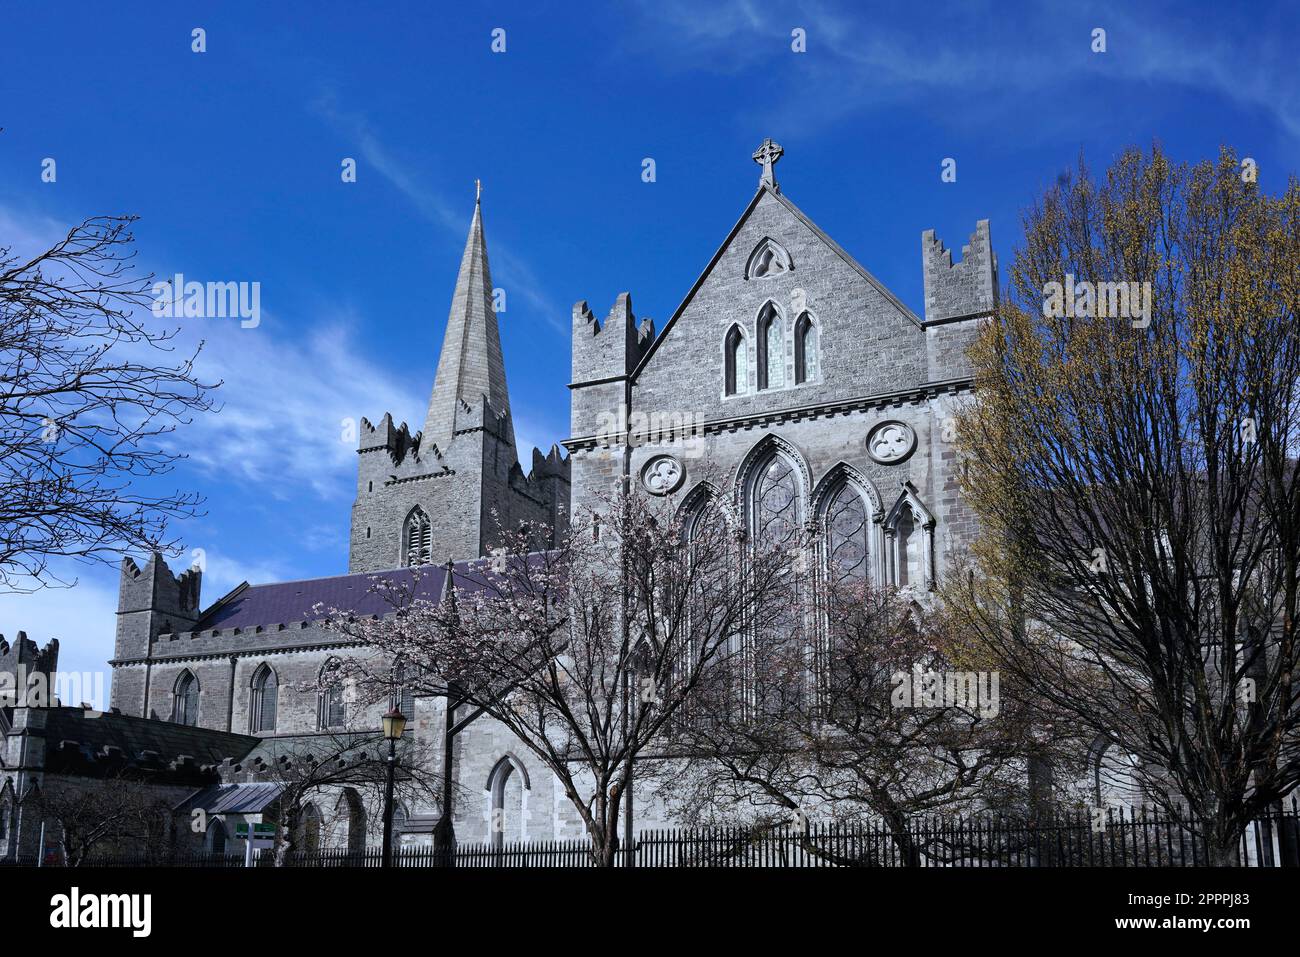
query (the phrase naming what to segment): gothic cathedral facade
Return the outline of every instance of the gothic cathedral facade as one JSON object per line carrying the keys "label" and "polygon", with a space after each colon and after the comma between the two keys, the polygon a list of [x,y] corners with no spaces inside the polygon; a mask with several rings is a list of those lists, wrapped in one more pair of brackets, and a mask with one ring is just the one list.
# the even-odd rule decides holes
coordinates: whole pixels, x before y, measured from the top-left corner
{"label": "gothic cathedral facade", "polygon": [[[409,566],[472,560],[492,552],[495,529],[529,519],[563,534],[567,514],[622,480],[638,483],[649,494],[678,496],[684,509],[699,510],[721,496],[756,523],[774,509],[797,526],[818,525],[838,564],[879,583],[926,593],[971,540],[974,521],[960,499],[951,418],[973,390],[967,351],[980,321],[994,312],[999,278],[986,220],[978,223],[958,262],[930,230],[920,237],[925,309],[918,316],[826,234],[780,190],[774,170],[782,149],[768,140],[753,157],[763,167],[758,189],[663,329],[635,317],[630,296],[622,294],[602,321],[581,301],[572,314],[571,437],[546,453],[533,449],[528,473],[519,464],[480,205],[476,200],[423,429],[413,434],[386,414],[375,425],[362,419],[347,575],[312,580],[243,586],[205,605],[197,569],[174,575],[160,557],[122,564],[111,704],[118,712],[267,740],[313,737],[351,726],[377,728],[382,708],[363,709],[312,689],[329,659],[354,652],[320,624],[323,607],[378,613],[368,587],[374,575],[396,575]],[[550,775],[500,726],[483,718],[454,739],[459,800],[454,825],[460,841],[565,839],[581,836],[579,821]],[[352,840],[377,841],[378,814],[342,798],[312,811],[321,820],[346,814]],[[445,712],[442,700],[412,700],[414,734],[440,745]],[[430,840],[437,809],[412,805],[397,814],[406,841]],[[656,809],[637,803],[643,827],[665,824]],[[431,572],[420,586],[435,598],[444,576]],[[630,421],[651,425],[629,437]]]}

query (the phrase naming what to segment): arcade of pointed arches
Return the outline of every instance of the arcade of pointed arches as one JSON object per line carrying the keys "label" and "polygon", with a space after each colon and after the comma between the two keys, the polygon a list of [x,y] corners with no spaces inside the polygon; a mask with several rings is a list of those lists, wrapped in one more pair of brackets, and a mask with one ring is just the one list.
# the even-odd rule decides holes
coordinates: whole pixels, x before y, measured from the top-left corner
{"label": "arcade of pointed arches", "polygon": [[[754,446],[738,468],[731,496],[751,547],[772,549],[800,547],[800,531],[812,527],[816,565],[834,581],[862,581],[879,587],[890,586],[930,589],[934,586],[934,518],[912,483],[904,480],[887,508],[873,482],[857,468],[845,462],[836,463],[814,486],[809,468],[796,447],[778,436],[768,436]],[[714,513],[723,513],[721,492],[702,482],[683,499],[684,526],[688,539],[698,524]]]}

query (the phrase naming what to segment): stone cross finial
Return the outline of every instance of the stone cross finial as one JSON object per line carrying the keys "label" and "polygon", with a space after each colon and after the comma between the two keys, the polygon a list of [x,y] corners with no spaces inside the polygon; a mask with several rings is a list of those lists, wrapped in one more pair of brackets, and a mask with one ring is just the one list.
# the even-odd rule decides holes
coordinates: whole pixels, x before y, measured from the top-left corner
{"label": "stone cross finial", "polygon": [[753,155],[753,160],[762,165],[763,171],[760,180],[760,186],[767,186],[775,189],[777,186],[774,174],[774,166],[783,154],[783,148],[770,138],[766,138]]}

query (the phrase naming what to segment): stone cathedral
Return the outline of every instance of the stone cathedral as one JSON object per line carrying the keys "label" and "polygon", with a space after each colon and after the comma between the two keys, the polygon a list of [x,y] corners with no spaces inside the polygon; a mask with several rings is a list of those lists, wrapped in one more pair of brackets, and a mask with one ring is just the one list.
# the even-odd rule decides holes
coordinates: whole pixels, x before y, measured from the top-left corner
{"label": "stone cathedral", "polygon": [[[359,709],[335,693],[304,692],[331,658],[351,650],[319,625],[319,607],[381,613],[371,577],[428,564],[420,587],[435,598],[445,586],[448,564],[491,554],[495,524],[533,520],[561,530],[568,511],[624,475],[651,494],[678,496],[683,509],[704,509],[714,496],[732,497],[752,522],[774,507],[798,524],[819,523],[836,561],[877,582],[925,593],[973,535],[973,519],[960,501],[950,418],[973,389],[966,353],[979,321],[995,309],[998,281],[987,221],[979,221],[957,260],[931,230],[920,235],[925,307],[915,313],[818,226],[783,191],[775,175],[782,148],[768,139],[753,156],[761,168],[757,189],[662,329],[636,318],[629,294],[620,295],[603,319],[582,300],[572,310],[571,437],[546,453],[533,449],[527,472],[519,465],[480,200],[475,203],[423,427],[415,433],[388,414],[361,423],[348,572],[332,578],[240,586],[226,596],[202,596],[198,570],[174,574],[160,557],[122,563],[110,720],[144,731],[162,725],[212,734],[167,759],[185,769],[208,768],[208,788],[228,794],[234,782],[253,781],[268,738],[295,737],[305,741],[344,727],[377,728],[382,708]],[[501,727],[484,717],[454,739],[458,797],[453,825],[460,842],[567,839],[582,836],[581,824],[550,775]],[[317,800],[308,810],[306,844],[378,845],[380,811],[346,792]],[[703,455],[683,455],[680,441],[636,441],[607,425],[630,417],[690,423]],[[416,735],[442,747],[443,700],[402,700]],[[402,805],[396,819],[404,842],[430,841],[436,808]],[[666,826],[665,810],[637,796],[639,825]],[[229,808],[253,814],[262,809],[248,796]]]}

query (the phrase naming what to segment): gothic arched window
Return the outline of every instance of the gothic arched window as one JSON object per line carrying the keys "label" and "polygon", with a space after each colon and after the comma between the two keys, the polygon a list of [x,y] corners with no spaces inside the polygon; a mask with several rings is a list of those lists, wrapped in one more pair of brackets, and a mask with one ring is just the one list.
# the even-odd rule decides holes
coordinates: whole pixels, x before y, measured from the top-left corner
{"label": "gothic arched window", "polygon": [[818,372],[818,330],[816,325],[808,314],[804,312],[797,321],[795,328],[795,384],[802,384],[816,380]]}
{"label": "gothic arched window", "polygon": [[756,279],[779,275],[793,268],[788,252],[772,238],[766,236],[752,251],[747,262],[745,275],[747,279]]}
{"label": "gothic arched window", "polygon": [[345,846],[349,853],[358,855],[364,852],[366,840],[366,818],[364,806],[357,791],[349,786],[342,791],[335,807],[335,839],[332,843],[336,846]]}
{"label": "gothic arched window", "polygon": [[771,550],[785,547],[796,540],[802,520],[802,508],[800,483],[792,463],[782,455],[774,454],[760,468],[753,482],[751,516],[754,540],[760,548]]}
{"label": "gothic arched window", "polygon": [[224,825],[220,818],[212,818],[209,824],[208,831],[211,853],[215,856],[223,856],[226,850],[227,836]]}
{"label": "gothic arched window", "polygon": [[432,561],[431,521],[424,510],[417,506],[409,514],[406,521],[404,533],[405,549],[405,565],[410,566],[429,565]]}
{"label": "gothic arched window", "polygon": [[331,678],[324,677],[336,669],[333,659],[322,668],[322,682],[330,681],[322,687],[318,701],[318,724],[321,729],[342,728],[346,722],[346,705],[343,684],[335,675]]}
{"label": "gothic arched window", "polygon": [[507,840],[523,840],[523,812],[524,792],[531,788],[526,768],[513,754],[507,754],[498,761],[489,776],[488,784],[491,806],[489,826],[492,848],[500,849]]}
{"label": "gothic arched window", "polygon": [[831,498],[825,511],[825,532],[827,567],[832,582],[863,581],[869,577],[869,545],[871,528],[866,504],[861,494],[851,482],[845,480]]}
{"label": "gothic arched window", "polygon": [[1098,806],[1121,807],[1142,806],[1145,802],[1141,778],[1141,763],[1139,758],[1118,746],[1112,744],[1105,747],[1095,758],[1094,775],[1094,790]]}
{"label": "gothic arched window", "polygon": [[740,327],[733,325],[727,335],[725,342],[725,395],[740,395],[748,392],[748,367],[746,341]]}
{"label": "gothic arched window", "polygon": [[252,692],[250,704],[250,730],[254,733],[274,731],[276,727],[278,698],[278,681],[274,670],[264,662],[255,672],[252,682]]}
{"label": "gothic arched window", "polygon": [[761,311],[758,322],[758,390],[778,388],[784,385],[784,321],[778,310],[769,302]]}
{"label": "gothic arched window", "polygon": [[904,483],[903,491],[883,522],[886,544],[882,565],[887,583],[899,587],[932,588],[934,584],[933,545],[935,519],[921,501],[914,487],[909,483]]}
{"label": "gothic arched window", "polygon": [[200,687],[197,677],[191,672],[185,669],[179,677],[174,687],[174,695],[172,720],[177,723],[192,726],[196,726],[198,722],[198,714]]}

